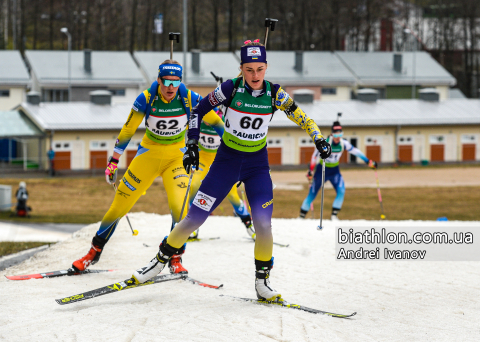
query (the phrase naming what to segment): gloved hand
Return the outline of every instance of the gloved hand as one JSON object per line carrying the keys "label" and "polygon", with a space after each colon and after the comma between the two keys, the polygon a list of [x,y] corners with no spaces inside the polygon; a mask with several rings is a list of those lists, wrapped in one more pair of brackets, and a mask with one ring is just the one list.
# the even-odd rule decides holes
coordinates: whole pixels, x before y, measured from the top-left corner
{"label": "gloved hand", "polygon": [[110,184],[115,184],[117,179],[117,166],[119,161],[111,156],[110,156],[108,160],[108,165],[105,171],[105,175],[107,183]]}
{"label": "gloved hand", "polygon": [[331,147],[329,143],[323,138],[320,138],[315,144],[317,149],[320,153],[320,157],[323,159],[327,159],[331,154]]}
{"label": "gloved hand", "polygon": [[187,149],[183,157],[183,164],[186,172],[189,174],[193,165],[198,171],[199,165],[199,158],[198,143],[195,139],[192,139],[188,140],[186,145]]}
{"label": "gloved hand", "polygon": [[368,165],[370,168],[375,169],[378,167],[377,162],[373,161],[374,160],[369,160]]}
{"label": "gloved hand", "polygon": [[312,170],[309,170],[306,175],[307,178],[310,184],[311,180],[312,182],[313,175],[311,171]]}

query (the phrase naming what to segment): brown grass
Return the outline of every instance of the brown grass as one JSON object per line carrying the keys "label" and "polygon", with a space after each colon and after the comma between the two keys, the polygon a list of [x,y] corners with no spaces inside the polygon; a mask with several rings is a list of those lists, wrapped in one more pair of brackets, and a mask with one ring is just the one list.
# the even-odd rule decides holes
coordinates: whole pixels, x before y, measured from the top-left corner
{"label": "brown grass", "polygon": [[25,250],[37,247],[41,247],[39,246],[54,244],[51,242],[14,242],[8,241],[6,242],[0,242],[0,257],[1,257],[5,255],[16,253]]}
{"label": "brown grass", "polygon": [[[84,178],[59,178],[25,179],[30,198],[27,204],[33,208],[30,219],[20,218],[12,218],[17,221],[77,223],[90,223],[100,221],[108,209],[114,197],[114,192],[111,186],[107,185],[103,177],[86,177]],[[386,219],[397,220],[411,219],[426,220],[434,220],[441,216],[447,216],[449,220],[480,220],[480,187],[426,187],[422,188],[387,188],[382,191]],[[339,215],[340,219],[379,219],[381,212],[376,189],[347,189],[343,208]],[[300,206],[307,193],[307,185],[303,191],[274,190],[274,217],[293,218],[298,216]],[[157,180],[133,207],[132,212],[142,211],[163,214],[169,214],[166,194],[162,182]],[[326,189],[325,196],[324,218],[329,218],[335,193],[332,189]],[[215,211],[214,215],[232,215],[233,210],[228,201],[224,200]],[[1,179],[0,183],[13,186],[14,192],[18,186],[18,179]],[[320,217],[320,193],[314,203],[315,219]],[[6,212],[0,214],[0,219],[12,220]]]}

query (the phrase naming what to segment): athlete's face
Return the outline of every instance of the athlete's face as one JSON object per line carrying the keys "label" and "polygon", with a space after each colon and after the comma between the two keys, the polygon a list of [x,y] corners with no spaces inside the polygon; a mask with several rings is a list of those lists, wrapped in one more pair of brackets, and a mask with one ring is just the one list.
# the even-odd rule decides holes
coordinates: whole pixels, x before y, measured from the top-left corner
{"label": "athlete's face", "polygon": [[251,63],[246,63],[240,66],[241,69],[246,81],[250,87],[254,90],[259,90],[263,89],[263,82],[265,77],[265,73],[267,69],[267,64],[260,62],[253,62]]}
{"label": "athlete's face", "polygon": [[[170,101],[174,98],[180,85],[180,83],[178,86],[174,87],[172,83],[171,85],[170,82],[165,82],[165,80],[175,81],[179,81],[181,79],[177,76],[164,76],[161,78],[157,78],[157,81],[160,85],[161,94],[165,100]],[[166,83],[170,85],[166,86],[164,83]]]}

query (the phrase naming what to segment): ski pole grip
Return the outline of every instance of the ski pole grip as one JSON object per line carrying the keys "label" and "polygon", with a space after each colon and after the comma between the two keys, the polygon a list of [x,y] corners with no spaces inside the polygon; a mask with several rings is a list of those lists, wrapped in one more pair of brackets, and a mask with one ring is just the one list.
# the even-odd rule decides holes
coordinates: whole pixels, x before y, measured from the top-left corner
{"label": "ski pole grip", "polygon": [[179,42],[180,34],[182,33],[174,32],[169,32],[169,40],[174,41],[172,40],[176,40],[178,44]]}
{"label": "ski pole grip", "polygon": [[270,28],[272,32],[273,31],[275,30],[275,26],[278,21],[277,19],[270,18],[266,18],[265,21],[265,27]]}

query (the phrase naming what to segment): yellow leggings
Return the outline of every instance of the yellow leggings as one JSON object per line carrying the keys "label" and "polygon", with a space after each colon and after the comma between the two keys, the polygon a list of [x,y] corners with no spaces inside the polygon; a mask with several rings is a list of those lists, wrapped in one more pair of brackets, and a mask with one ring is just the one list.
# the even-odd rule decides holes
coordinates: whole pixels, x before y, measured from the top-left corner
{"label": "yellow leggings", "polygon": [[[189,202],[193,201],[194,198],[203,180],[207,174],[215,158],[216,153],[208,152],[201,150],[199,152],[200,161],[199,170],[194,173],[191,186],[189,197]],[[244,204],[240,198],[237,189],[236,185],[234,185],[229,193],[228,192],[227,198],[230,202],[236,211]]]}
{"label": "yellow leggings", "polygon": [[[119,184],[113,203],[101,222],[97,235],[108,240],[112,235],[118,222],[124,215],[128,213],[133,206],[140,197],[151,185],[158,176],[162,177],[164,186],[167,193],[169,207],[174,222],[179,222],[181,209],[186,193],[189,178],[184,169],[182,160],[183,154],[179,149],[185,146],[183,142],[171,145],[157,145],[151,149],[140,147],[136,155]],[[183,216],[184,218],[188,210],[184,210]]]}

